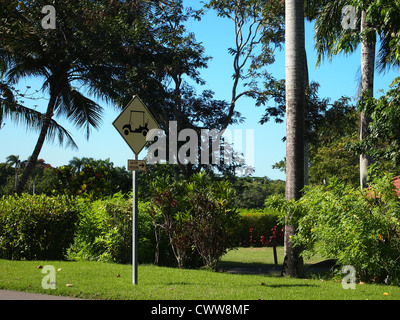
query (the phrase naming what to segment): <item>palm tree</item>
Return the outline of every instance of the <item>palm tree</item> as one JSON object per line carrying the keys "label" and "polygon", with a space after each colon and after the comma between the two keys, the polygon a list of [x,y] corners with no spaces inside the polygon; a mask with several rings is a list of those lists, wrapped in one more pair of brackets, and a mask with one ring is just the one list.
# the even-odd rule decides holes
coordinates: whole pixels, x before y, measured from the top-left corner
{"label": "palm tree", "polygon": [[[102,98],[108,101],[117,96],[112,88],[114,82],[115,66],[108,61],[116,61],[109,58],[114,53],[119,54],[117,45],[113,43],[114,39],[104,37],[103,29],[96,30],[95,20],[101,19],[100,13],[95,11],[92,4],[77,0],[57,4],[57,17],[61,22],[56,30],[43,30],[40,25],[30,25],[30,15],[37,14],[37,7],[46,2],[33,4],[25,10],[25,16],[21,17],[26,22],[24,27],[30,30],[30,34],[22,38],[8,39],[7,44],[0,52],[4,60],[8,61],[9,69],[6,74],[7,83],[15,84],[22,78],[32,76],[43,78],[42,90],[49,93],[49,98],[46,111],[42,116],[40,124],[40,133],[35,147],[22,176],[16,187],[16,193],[21,194],[22,190],[33,170],[44,143],[47,138],[54,136],[55,132],[51,132],[54,116],[64,116],[79,129],[85,129],[86,137],[89,138],[91,128],[98,128],[101,121],[102,108],[95,102],[83,94],[74,86],[79,85],[98,98]],[[20,16],[20,12],[15,10],[14,15]],[[88,19],[82,19],[81,15],[86,15]]]}
{"label": "palm tree", "polygon": [[[374,79],[375,61],[376,39],[376,31],[367,31],[368,25],[366,18],[366,11],[362,11],[361,16],[361,87],[362,93],[367,95],[373,98],[374,92]],[[360,156],[360,187],[363,189],[368,187],[367,180],[367,172],[368,168],[372,163],[372,157],[362,154]],[[360,141],[364,140],[368,136],[369,132],[368,126],[371,121],[370,117],[364,113],[361,113],[360,118]]]}
{"label": "palm tree", "polygon": [[[306,83],[305,72],[305,42],[304,19],[304,4],[303,0],[287,0],[285,4],[285,39],[286,46],[285,50],[286,60],[286,115],[287,119],[286,148],[286,200],[298,200],[301,196],[301,192],[304,186],[304,120],[305,98],[305,87]],[[288,214],[285,223],[285,258],[282,274],[294,277],[298,277],[303,275],[302,268],[302,262],[300,258],[298,250],[293,246],[292,238],[295,233],[295,228]]]}
{"label": "palm tree", "polygon": [[8,165],[15,168],[15,188],[16,188],[18,180],[18,170],[21,168],[22,162],[19,158],[19,155],[11,155],[7,157],[6,162]]}
{"label": "palm tree", "polygon": [[[10,61],[5,60],[6,56],[4,49],[0,48],[0,130],[3,125],[4,127],[3,121],[8,119],[18,125],[23,125],[28,129],[36,131],[40,131],[42,126],[44,117],[42,113],[34,109],[22,105],[18,99],[23,97],[16,89],[8,84],[4,79],[8,69]],[[70,133],[54,120],[51,120],[49,130],[49,135],[51,138],[58,137],[61,146],[65,140],[66,144],[72,147],[77,147],[70,134]],[[25,94],[24,99],[27,98]]]}
{"label": "palm tree", "polygon": [[76,169],[77,175],[79,176],[81,170],[84,166],[84,158],[80,159],[77,157],[73,157],[73,159],[69,161],[69,165]]}
{"label": "palm tree", "polygon": [[[18,102],[18,93],[13,90],[6,82],[0,80],[0,124],[2,124],[4,120],[8,119],[18,125],[22,125],[32,131],[40,132],[43,125],[44,116],[41,112],[23,105]],[[51,119],[49,126],[48,134],[47,138],[51,140],[55,139],[57,137],[60,145],[64,144],[73,148],[77,148],[77,147],[70,133],[62,126],[53,119]]]}
{"label": "palm tree", "polygon": [[[31,177],[32,183],[32,194],[35,195],[36,193],[36,178],[38,174],[43,173],[43,169],[45,164],[45,161],[42,159],[38,159],[35,163],[34,167],[32,171]],[[26,168],[27,164],[29,163],[30,159],[31,156],[29,156],[27,160],[22,161],[21,166],[21,168]]]}
{"label": "palm tree", "polygon": [[[372,1],[368,1],[361,5],[364,7],[356,7],[361,14],[360,29],[348,30],[344,29],[341,24],[342,20],[342,9],[350,3],[347,0],[315,1],[316,11],[316,47],[318,54],[317,66],[321,63],[321,58],[326,55],[330,59],[336,54],[343,51],[347,53],[354,51],[359,43],[361,46],[361,94],[373,97],[374,83],[375,57],[376,39],[376,31],[372,31],[367,20],[367,12]],[[361,188],[367,188],[367,170],[372,161],[371,157],[364,155],[360,155],[360,184]],[[360,140],[365,139],[368,134],[368,127],[370,120],[366,114],[361,113],[359,126],[360,132]]]}

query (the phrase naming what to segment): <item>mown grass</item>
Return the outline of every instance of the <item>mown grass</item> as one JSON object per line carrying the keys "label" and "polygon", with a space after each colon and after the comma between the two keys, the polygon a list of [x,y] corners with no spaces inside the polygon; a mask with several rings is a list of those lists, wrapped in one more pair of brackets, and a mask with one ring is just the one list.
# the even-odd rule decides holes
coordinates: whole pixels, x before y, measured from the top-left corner
{"label": "mown grass", "polygon": [[[242,248],[230,250],[229,252],[222,257],[221,266],[224,267],[231,267],[274,266],[274,260],[273,251],[272,247],[245,247],[247,248]],[[305,260],[305,267],[306,267],[321,261],[324,260],[322,256],[316,255],[309,259]],[[284,248],[278,245],[277,250],[278,265],[282,266],[284,255]]]}
{"label": "mown grass", "polygon": [[[30,292],[75,297],[87,299],[120,300],[256,300],[260,299],[269,300],[376,300],[396,300],[400,298],[400,287],[369,284],[357,284],[356,290],[343,290],[340,281],[324,281],[316,279],[296,279],[256,275],[233,274],[203,270],[185,270],[147,265],[139,265],[139,282],[137,286],[132,285],[132,267],[128,265],[82,261],[77,262],[59,261],[16,261],[0,260],[0,289]],[[56,290],[44,290],[41,285],[44,275],[37,266],[51,265],[60,271],[56,271]],[[255,250],[259,256],[255,255],[252,263],[263,258],[263,250]],[[225,266],[229,263],[230,255],[224,257]],[[247,259],[246,254],[242,254],[242,259]],[[67,283],[74,285],[66,287]],[[238,254],[233,251],[231,255]]]}

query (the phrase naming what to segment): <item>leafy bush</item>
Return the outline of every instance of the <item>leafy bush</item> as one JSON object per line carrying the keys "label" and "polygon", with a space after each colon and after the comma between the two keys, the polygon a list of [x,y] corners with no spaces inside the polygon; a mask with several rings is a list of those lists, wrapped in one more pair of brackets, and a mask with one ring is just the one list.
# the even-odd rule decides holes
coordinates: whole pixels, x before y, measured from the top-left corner
{"label": "leafy bush", "polygon": [[60,260],[65,258],[66,251],[73,241],[75,228],[75,224],[78,218],[78,208],[75,201],[65,196],[54,197],[38,196],[24,194],[20,197],[15,197],[11,196],[1,198],[0,203],[0,257],[5,259],[50,260]]}
{"label": "leafy bush", "polygon": [[283,244],[283,239],[281,239],[283,225],[281,215],[278,211],[271,209],[241,209],[239,212],[239,221],[237,230],[235,234],[235,242],[237,246],[253,246],[257,247],[261,246],[265,246],[269,244],[269,240],[273,234],[273,230],[276,230],[279,234],[277,238],[279,246]]}
{"label": "leafy bush", "polygon": [[[227,249],[233,246],[233,239],[234,229],[237,224],[237,212],[232,203],[234,197],[233,192],[228,182],[211,181],[204,173],[194,175],[187,181],[172,181],[169,176],[161,177],[153,181],[151,190],[152,200],[149,212],[153,220],[158,243],[163,234],[167,236],[179,268],[195,265],[198,261],[196,257],[200,256],[204,266],[213,269],[217,268],[220,258]],[[158,249],[155,254],[160,254]]]}
{"label": "leafy bush", "polygon": [[299,221],[298,232],[294,241],[305,249],[304,254],[309,255],[317,252],[327,257],[336,258],[341,266],[350,265],[355,267],[359,279],[363,281],[387,281],[400,282],[400,202],[394,191],[394,185],[389,175],[382,178],[375,179],[369,189],[362,192],[358,189],[349,187],[343,184],[334,181],[326,187],[317,187],[309,188],[304,196],[298,203],[304,215]]}
{"label": "leafy bush", "polygon": [[[106,200],[98,200],[92,203],[81,200],[81,208],[79,216],[79,220],[73,246],[69,249],[69,259],[84,259],[98,261],[106,261],[122,263],[132,263],[132,200],[123,198],[120,194],[116,194],[113,198]],[[152,262],[154,249],[154,239],[151,220],[146,211],[147,204],[143,203],[139,203],[138,225],[139,239],[139,263]]]}
{"label": "leafy bush", "polygon": [[229,182],[216,181],[210,182],[204,174],[195,174],[188,182],[185,189],[187,196],[188,206],[186,210],[186,217],[188,220],[188,232],[195,246],[203,261],[204,266],[213,270],[217,270],[221,256],[226,253],[227,249],[233,246],[233,237],[235,228],[238,224],[237,211],[232,202],[234,195],[234,191],[230,186]]}

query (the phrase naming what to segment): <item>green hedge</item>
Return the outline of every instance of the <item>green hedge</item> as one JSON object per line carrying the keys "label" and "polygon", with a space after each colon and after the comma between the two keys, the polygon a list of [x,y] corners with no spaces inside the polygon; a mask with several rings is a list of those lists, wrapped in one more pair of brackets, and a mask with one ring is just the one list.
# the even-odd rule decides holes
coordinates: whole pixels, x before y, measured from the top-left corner
{"label": "green hedge", "polygon": [[[131,263],[132,251],[132,200],[117,195],[110,199],[91,202],[81,198],[34,196],[24,194],[20,197],[4,197],[0,199],[0,258],[7,259],[50,260],[73,259],[83,259],[97,261],[109,261],[121,263]],[[271,210],[241,209],[239,223],[235,236],[237,246],[263,246],[262,237],[267,240],[272,234],[271,229],[277,225],[279,231],[282,227],[280,215],[277,211]],[[156,244],[152,220],[147,209],[149,203],[139,203],[138,227],[139,235],[139,263],[153,263]],[[159,244],[160,248],[159,265],[174,265],[174,258],[167,235],[163,235]]]}
{"label": "green hedge", "polygon": [[75,225],[78,219],[78,209],[76,201],[64,196],[53,197],[41,196],[35,196],[24,194],[22,197],[15,197],[11,196],[1,198],[0,203],[0,258],[18,260],[22,259],[31,260],[59,260],[64,259],[67,250],[73,241],[75,228]]}
{"label": "green hedge", "polygon": [[265,239],[269,239],[273,234],[272,229],[277,225],[278,237],[278,244],[282,245],[282,231],[283,225],[281,215],[278,211],[267,209],[240,209],[240,219],[236,237],[236,242],[238,246],[265,246]]}
{"label": "green hedge", "polygon": [[[131,263],[132,259],[132,201],[119,196],[116,196],[108,200],[100,200],[92,202],[85,202],[81,200],[82,204],[76,231],[74,242],[68,253],[68,259],[82,259],[98,261],[103,261],[123,263]],[[146,204],[140,203],[139,206],[138,222],[139,244],[139,261],[142,263],[154,261],[154,235],[153,226],[150,217],[146,211]]]}

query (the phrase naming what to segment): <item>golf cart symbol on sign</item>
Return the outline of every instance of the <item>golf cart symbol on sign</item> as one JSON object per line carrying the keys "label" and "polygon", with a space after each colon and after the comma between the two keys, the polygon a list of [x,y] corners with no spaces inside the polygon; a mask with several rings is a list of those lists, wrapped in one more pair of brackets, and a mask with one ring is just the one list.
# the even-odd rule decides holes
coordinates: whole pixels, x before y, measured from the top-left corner
{"label": "golf cart symbol on sign", "polygon": [[[146,137],[149,131],[148,125],[149,121],[148,119],[146,123],[145,122],[145,116],[146,112],[144,111],[131,110],[130,118],[129,120],[129,124],[124,125],[123,127],[123,131],[126,136],[127,136],[131,133],[140,133],[144,136]],[[137,128],[135,128],[135,125],[132,118],[134,118],[138,119],[140,117],[135,117],[137,113],[142,115],[141,120],[142,118],[141,122]]]}
{"label": "golf cart symbol on sign", "polygon": [[159,129],[159,125],[149,110],[140,99],[138,96],[134,96],[132,99],[113,123],[113,125],[135,154],[138,155],[145,146],[147,142],[151,140],[156,131],[155,129]]}

